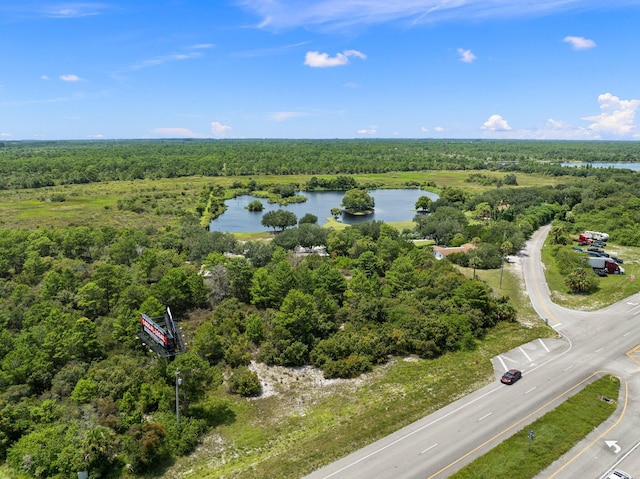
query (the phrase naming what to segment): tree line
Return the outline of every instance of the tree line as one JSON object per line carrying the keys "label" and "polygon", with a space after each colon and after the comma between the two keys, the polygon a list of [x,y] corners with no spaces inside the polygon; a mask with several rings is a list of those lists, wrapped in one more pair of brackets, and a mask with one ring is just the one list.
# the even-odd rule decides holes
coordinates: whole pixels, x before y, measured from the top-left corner
{"label": "tree line", "polygon": [[[488,169],[585,176],[592,174],[589,168],[566,168],[559,163],[572,161],[591,162],[639,162],[640,156],[635,142],[541,141],[494,140],[134,140],[18,142],[6,141],[0,151],[0,189],[35,188],[65,184],[83,184],[104,181],[169,178],[192,176],[249,176],[305,174],[319,175],[371,173],[381,173],[393,171],[450,170],[473,170]],[[322,187],[332,190],[337,185],[325,185],[319,180],[309,188]],[[336,189],[348,189],[349,185],[342,184]]]}

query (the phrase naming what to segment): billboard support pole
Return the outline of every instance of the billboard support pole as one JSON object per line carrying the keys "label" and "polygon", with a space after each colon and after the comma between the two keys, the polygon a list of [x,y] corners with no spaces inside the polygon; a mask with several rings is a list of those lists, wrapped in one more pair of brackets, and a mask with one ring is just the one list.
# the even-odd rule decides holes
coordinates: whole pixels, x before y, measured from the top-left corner
{"label": "billboard support pole", "polygon": [[176,393],[175,391],[176,397],[176,416],[178,431],[180,431],[180,422],[179,401],[179,387],[182,381],[182,380],[179,375],[180,373],[179,369],[176,369],[175,373],[176,379]]}

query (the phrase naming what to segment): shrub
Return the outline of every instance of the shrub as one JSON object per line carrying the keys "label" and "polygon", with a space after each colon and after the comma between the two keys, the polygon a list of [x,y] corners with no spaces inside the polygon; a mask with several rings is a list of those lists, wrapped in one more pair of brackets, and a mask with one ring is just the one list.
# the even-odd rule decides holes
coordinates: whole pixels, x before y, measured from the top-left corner
{"label": "shrub", "polygon": [[259,395],[262,389],[258,376],[256,373],[246,368],[242,367],[237,369],[232,372],[229,381],[228,391],[233,394],[238,394],[246,397]]}

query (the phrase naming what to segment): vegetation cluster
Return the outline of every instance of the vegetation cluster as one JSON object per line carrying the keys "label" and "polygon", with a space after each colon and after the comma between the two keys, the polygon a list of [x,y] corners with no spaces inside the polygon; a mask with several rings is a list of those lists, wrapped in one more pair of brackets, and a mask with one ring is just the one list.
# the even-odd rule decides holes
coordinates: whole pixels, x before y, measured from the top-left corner
{"label": "vegetation cluster", "polygon": [[[590,176],[592,168],[563,168],[561,162],[639,162],[640,156],[635,142],[541,141],[461,140],[165,140],[121,140],[117,141],[40,141],[2,142],[0,149],[0,189],[33,188],[66,184],[83,184],[105,181],[123,181],[197,176],[216,177],[309,174],[320,175],[379,173],[399,171],[449,170],[490,170],[514,172],[533,172],[542,174]],[[346,185],[330,189],[348,189]]]}
{"label": "vegetation cluster", "polygon": [[[205,432],[234,421],[232,395],[257,396],[262,386],[251,362],[291,367],[312,364],[328,378],[354,378],[393,357],[408,356],[430,360],[451,353],[475,350],[499,325],[516,321],[517,313],[511,302],[478,280],[465,277],[452,263],[475,268],[500,268],[504,255],[517,252],[535,229],[554,220],[567,232],[555,231],[558,241],[582,229],[607,229],[617,243],[639,247],[640,200],[638,176],[625,171],[590,169],[584,177],[565,167],[568,180],[556,186],[520,187],[513,165],[500,182],[474,194],[458,186],[440,187],[438,201],[418,200],[415,227],[400,231],[376,220],[334,231],[319,227],[315,218],[275,218],[264,227],[282,229],[271,241],[240,241],[232,234],[206,231],[201,219],[221,209],[224,199],[240,192],[272,191],[289,198],[306,185],[262,184],[252,178],[237,178],[227,187],[212,181],[194,202],[163,227],[75,224],[59,228],[29,227],[0,230],[0,456],[11,469],[29,477],[67,477],[85,469],[94,477],[120,477],[161,471],[175,457],[191,453]],[[105,181],[117,170],[164,175],[149,165],[173,165],[176,177],[198,163],[211,176],[226,175],[244,151],[297,169],[296,155],[320,158],[342,175],[373,157],[382,169],[415,160],[421,147],[443,157],[449,143],[399,142],[235,142],[105,142],[105,151],[91,159],[96,181]],[[7,176],[8,183],[35,184],[38,177],[56,182],[76,181],[74,168],[81,164],[90,171],[87,152],[99,152],[94,144],[32,144],[8,143],[0,151],[4,162],[40,166]],[[158,317],[168,305],[179,320],[188,348],[172,361],[159,358],[137,339],[139,313]],[[476,249],[438,262],[428,249],[417,248],[413,241],[424,237],[447,247],[472,242]],[[472,152],[502,156],[502,142],[485,151],[485,142],[458,143],[459,165],[487,164],[468,157]],[[368,186],[347,175],[331,179],[311,178],[313,188],[339,188],[361,192]],[[143,201],[136,212],[124,197],[121,205],[143,218],[150,213]],[[343,152],[343,160],[325,158],[327,144]],[[548,151],[546,142],[538,151],[525,141],[521,152]],[[565,154],[581,150],[577,144],[564,148]],[[226,159],[220,164],[209,148]]]}

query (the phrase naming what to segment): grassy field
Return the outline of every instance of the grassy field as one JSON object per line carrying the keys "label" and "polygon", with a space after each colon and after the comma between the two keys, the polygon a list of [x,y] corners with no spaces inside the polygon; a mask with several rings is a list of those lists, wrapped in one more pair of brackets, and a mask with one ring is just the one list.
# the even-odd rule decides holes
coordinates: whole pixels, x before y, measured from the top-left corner
{"label": "grassy field", "polygon": [[[202,191],[212,185],[230,186],[236,181],[246,183],[250,177],[187,177],[183,178],[108,182],[78,185],[66,185],[34,189],[0,191],[0,227],[32,229],[38,227],[50,228],[86,224],[111,224],[119,226],[132,226],[149,225],[161,227],[175,221],[183,211],[192,211]],[[357,181],[378,184],[386,188],[404,187],[409,183],[425,184],[431,181],[438,186],[432,189],[437,193],[444,187],[459,187],[473,193],[495,188],[466,182],[470,171],[425,171],[362,175],[353,175]],[[523,186],[537,186],[571,180],[563,177],[545,177],[518,173],[518,185]],[[313,175],[290,175],[286,176],[260,176],[259,180],[262,185],[290,183],[304,185]],[[140,214],[118,209],[118,201],[124,201],[136,198],[146,210]],[[500,178],[505,175],[491,171],[473,171]],[[319,175],[320,178],[334,178],[336,175]],[[57,197],[63,197],[65,201],[52,201]]]}
{"label": "grassy field", "polygon": [[623,265],[625,271],[625,275],[609,275],[605,277],[596,277],[598,287],[596,291],[590,294],[572,294],[569,289],[564,283],[564,276],[560,274],[551,252],[552,247],[546,243],[542,250],[542,260],[545,266],[544,270],[547,283],[551,291],[552,300],[558,304],[573,309],[593,311],[600,309],[635,294],[640,291],[640,279],[633,279],[640,274],[640,253],[637,248],[623,247],[610,244],[606,247],[607,252],[615,252],[626,261]]}

